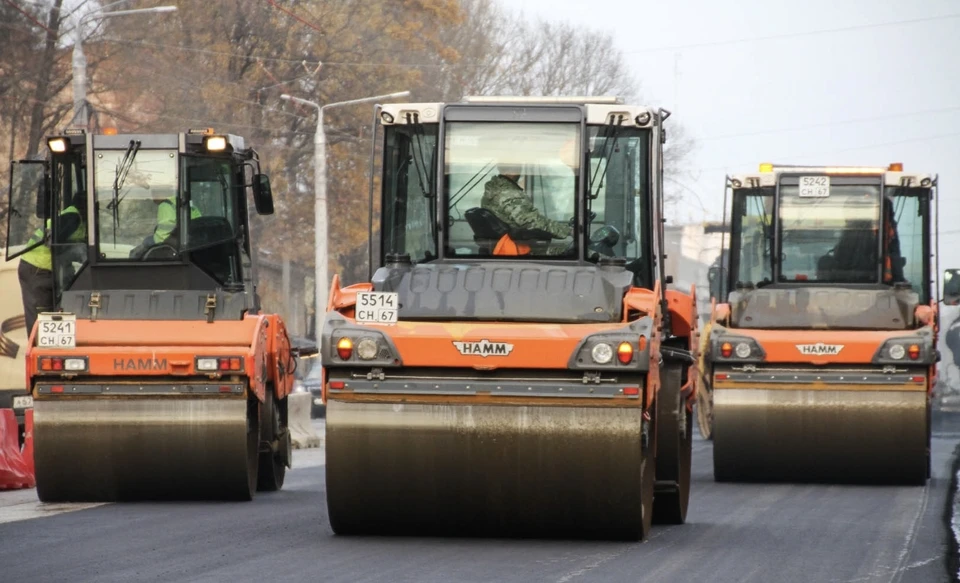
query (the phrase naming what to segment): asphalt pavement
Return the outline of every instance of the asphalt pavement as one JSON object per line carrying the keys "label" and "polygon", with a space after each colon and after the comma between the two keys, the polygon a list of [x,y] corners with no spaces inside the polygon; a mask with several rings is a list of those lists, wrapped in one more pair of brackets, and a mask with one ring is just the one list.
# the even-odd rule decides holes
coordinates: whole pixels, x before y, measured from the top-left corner
{"label": "asphalt pavement", "polygon": [[891,487],[748,484],[716,484],[712,478],[711,444],[698,438],[694,445],[694,480],[688,520],[684,525],[655,528],[650,541],[639,543],[493,539],[342,537],[333,534],[327,520],[322,449],[297,450],[283,491],[259,495],[250,503],[136,503],[43,509],[31,491],[0,492],[0,580],[14,582],[246,581],[403,582],[585,582],[589,581],[696,582],[947,582],[951,550],[947,511],[957,443],[960,438],[960,413],[938,414],[934,423],[933,476],[926,487]]}

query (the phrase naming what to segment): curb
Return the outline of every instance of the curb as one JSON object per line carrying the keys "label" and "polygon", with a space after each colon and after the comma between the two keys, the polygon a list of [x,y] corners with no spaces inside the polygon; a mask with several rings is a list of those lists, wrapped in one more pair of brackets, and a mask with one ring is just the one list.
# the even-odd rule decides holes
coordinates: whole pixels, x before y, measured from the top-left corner
{"label": "curb", "polygon": [[293,393],[288,396],[288,425],[291,435],[293,449],[310,448],[321,447],[321,439],[313,427],[310,416],[312,397],[309,393]]}

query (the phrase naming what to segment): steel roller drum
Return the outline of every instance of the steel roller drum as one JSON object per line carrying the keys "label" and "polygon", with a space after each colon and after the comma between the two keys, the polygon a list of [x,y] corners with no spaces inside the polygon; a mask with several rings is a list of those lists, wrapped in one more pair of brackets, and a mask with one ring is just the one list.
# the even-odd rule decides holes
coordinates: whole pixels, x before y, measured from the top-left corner
{"label": "steel roller drum", "polygon": [[641,433],[642,413],[641,408],[452,404],[396,404],[377,402],[350,402],[331,399],[327,404],[326,449],[327,504],[332,527],[337,534],[405,534],[416,535],[565,537],[638,540],[645,533],[642,503],[653,500],[653,459],[646,463]]}
{"label": "steel roller drum", "polygon": [[[147,499],[249,499],[251,491],[248,471],[247,398],[174,398],[100,397],[96,398],[59,398],[34,401],[35,464],[38,496],[44,502],[102,502]],[[255,486],[257,440],[254,432],[252,478]]]}
{"label": "steel roller drum", "polygon": [[714,388],[714,471],[716,480],[825,482],[840,483],[880,483],[923,484],[928,474],[929,420],[927,397],[925,390],[872,390],[865,388],[850,390],[780,388],[775,389]]}

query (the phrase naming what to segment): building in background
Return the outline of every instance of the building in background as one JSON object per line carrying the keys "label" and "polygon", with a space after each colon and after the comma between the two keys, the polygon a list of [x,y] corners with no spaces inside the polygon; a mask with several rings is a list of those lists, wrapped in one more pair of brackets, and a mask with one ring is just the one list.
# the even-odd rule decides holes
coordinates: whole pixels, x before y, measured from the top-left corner
{"label": "building in background", "polygon": [[[673,277],[673,283],[667,287],[686,292],[690,290],[691,285],[695,285],[698,308],[698,312],[703,320],[709,319],[711,294],[709,274],[711,267],[718,266],[724,230],[723,224],[719,221],[665,226],[665,273]],[[729,236],[724,243],[729,247]]]}

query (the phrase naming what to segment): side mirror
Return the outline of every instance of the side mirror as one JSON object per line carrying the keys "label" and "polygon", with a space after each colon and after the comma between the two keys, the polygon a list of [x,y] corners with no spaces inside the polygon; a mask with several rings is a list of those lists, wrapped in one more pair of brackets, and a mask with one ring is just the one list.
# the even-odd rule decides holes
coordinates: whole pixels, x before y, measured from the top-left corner
{"label": "side mirror", "polygon": [[258,214],[263,215],[270,215],[274,213],[274,208],[272,195],[272,191],[268,176],[264,174],[255,174],[253,182],[253,193],[255,205]]}
{"label": "side mirror", "polygon": [[960,305],[960,269],[949,269],[944,271],[944,278],[942,300],[944,305],[955,306]]}
{"label": "side mirror", "polygon": [[591,243],[596,244],[605,244],[611,247],[615,246],[619,242],[620,236],[619,232],[614,227],[607,225],[599,228],[593,232],[590,238]]}

